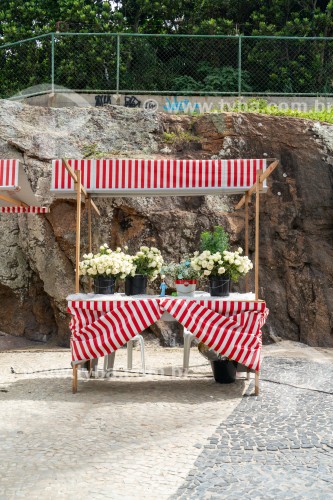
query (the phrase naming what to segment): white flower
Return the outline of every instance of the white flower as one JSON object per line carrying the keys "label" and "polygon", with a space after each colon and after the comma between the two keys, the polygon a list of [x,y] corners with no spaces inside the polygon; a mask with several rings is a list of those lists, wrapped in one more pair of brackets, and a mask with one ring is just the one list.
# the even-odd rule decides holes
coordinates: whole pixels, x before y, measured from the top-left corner
{"label": "white flower", "polygon": [[211,273],[211,271],[207,270],[205,270],[203,274],[206,276],[209,276]]}
{"label": "white flower", "polygon": [[237,251],[238,251],[239,254],[242,254],[243,252],[243,250],[240,246]]}
{"label": "white flower", "polygon": [[218,270],[218,274],[224,274],[225,272],[225,268],[224,267],[220,267]]}

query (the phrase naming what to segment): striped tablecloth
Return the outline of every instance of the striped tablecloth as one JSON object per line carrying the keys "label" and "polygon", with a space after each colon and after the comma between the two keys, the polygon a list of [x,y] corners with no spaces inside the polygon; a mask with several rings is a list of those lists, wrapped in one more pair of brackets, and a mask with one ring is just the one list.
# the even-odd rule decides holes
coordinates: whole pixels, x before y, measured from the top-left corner
{"label": "striped tablecloth", "polygon": [[265,302],[260,301],[248,300],[248,296],[253,294],[232,294],[227,298],[213,298],[206,294],[192,298],[174,297],[142,296],[128,297],[120,295],[109,295],[75,294],[68,297],[68,311],[72,316],[70,326],[71,334],[72,361],[77,362],[96,358],[109,354],[119,348],[136,335],[144,330],[161,318],[164,313],[168,313],[201,341],[217,352],[250,368],[256,370],[260,368],[262,342],[261,328],[266,320],[268,313]]}

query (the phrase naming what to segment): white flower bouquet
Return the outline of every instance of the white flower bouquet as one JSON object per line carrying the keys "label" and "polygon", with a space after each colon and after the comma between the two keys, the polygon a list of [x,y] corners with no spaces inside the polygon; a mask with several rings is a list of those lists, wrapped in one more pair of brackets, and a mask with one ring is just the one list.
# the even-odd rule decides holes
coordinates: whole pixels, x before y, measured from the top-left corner
{"label": "white flower bouquet", "polygon": [[245,275],[253,268],[253,264],[247,256],[242,256],[243,251],[241,247],[237,250],[233,252],[225,250],[221,253],[220,251],[213,253],[209,250],[205,250],[201,253],[194,251],[194,255],[191,259],[191,267],[202,276],[220,276],[224,275],[229,276],[232,281],[237,282],[240,277]]}
{"label": "white flower bouquet", "polygon": [[95,255],[91,253],[83,255],[83,260],[79,263],[80,275],[95,278],[100,276],[107,277],[111,277],[124,279],[127,275],[133,275],[135,271],[135,267],[133,263],[134,258],[124,253],[119,247],[113,252],[106,243],[100,247],[100,251]]}
{"label": "white flower bouquet", "polygon": [[141,246],[140,249],[132,258],[134,269],[134,271],[130,273],[133,277],[136,274],[146,276],[152,281],[159,275],[164,262],[160,251],[155,247],[150,248],[146,246]]}

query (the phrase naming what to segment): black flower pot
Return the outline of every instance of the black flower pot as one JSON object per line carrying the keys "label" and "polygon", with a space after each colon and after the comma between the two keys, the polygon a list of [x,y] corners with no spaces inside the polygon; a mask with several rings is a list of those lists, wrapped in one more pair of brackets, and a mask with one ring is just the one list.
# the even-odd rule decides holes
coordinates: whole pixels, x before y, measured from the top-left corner
{"label": "black flower pot", "polygon": [[216,360],[211,362],[214,378],[216,382],[226,384],[235,382],[236,376],[237,367],[237,363],[238,362],[226,359],[221,360]]}
{"label": "black flower pot", "polygon": [[97,294],[113,294],[114,292],[115,283],[116,279],[113,277],[109,277],[99,276],[95,278],[94,279],[94,293]]}
{"label": "black flower pot", "polygon": [[137,275],[133,276],[127,276],[125,279],[125,294],[128,295],[139,295],[146,294],[147,284],[147,276],[141,275]]}
{"label": "black flower pot", "polygon": [[220,276],[210,276],[209,278],[210,284],[209,289],[211,297],[212,296],[216,296],[221,297],[228,296],[230,293],[230,276],[228,275],[222,275]]}

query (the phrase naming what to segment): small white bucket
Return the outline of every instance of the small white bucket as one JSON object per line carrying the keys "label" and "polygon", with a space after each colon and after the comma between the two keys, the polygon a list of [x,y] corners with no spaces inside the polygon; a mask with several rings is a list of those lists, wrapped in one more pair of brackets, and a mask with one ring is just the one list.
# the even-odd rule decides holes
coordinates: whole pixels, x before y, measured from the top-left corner
{"label": "small white bucket", "polygon": [[175,280],[175,286],[177,291],[177,295],[181,297],[181,296],[188,297],[193,297],[196,287],[197,281],[195,280]]}

